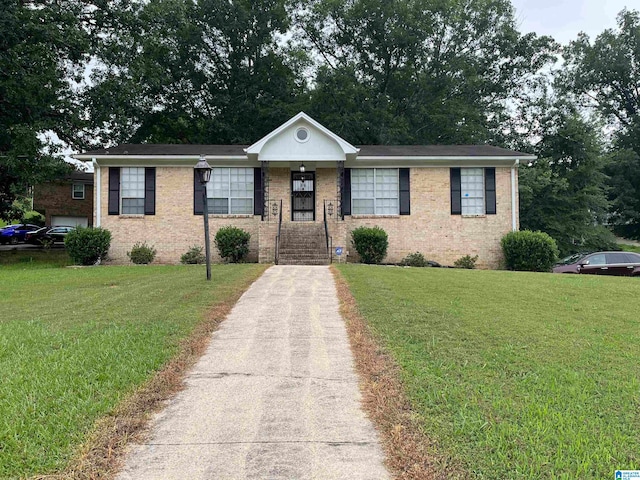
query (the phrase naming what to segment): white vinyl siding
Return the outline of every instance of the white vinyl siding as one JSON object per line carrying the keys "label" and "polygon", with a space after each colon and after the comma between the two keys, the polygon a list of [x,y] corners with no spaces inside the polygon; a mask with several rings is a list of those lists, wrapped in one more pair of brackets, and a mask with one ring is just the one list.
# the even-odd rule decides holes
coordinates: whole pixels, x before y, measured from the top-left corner
{"label": "white vinyl siding", "polygon": [[145,168],[141,167],[125,167],[121,169],[121,214],[144,214],[145,186]]}
{"label": "white vinyl siding", "polygon": [[399,215],[399,173],[398,169],[351,169],[351,176],[352,202],[352,214],[357,215]]}
{"label": "white vinyl siding", "polygon": [[207,185],[207,196],[209,200],[208,211],[212,214],[253,214],[254,174],[253,168],[225,168],[215,167],[212,171],[211,179]]}
{"label": "white vinyl siding", "polygon": [[484,168],[461,168],[461,199],[462,215],[485,215],[485,201]]}

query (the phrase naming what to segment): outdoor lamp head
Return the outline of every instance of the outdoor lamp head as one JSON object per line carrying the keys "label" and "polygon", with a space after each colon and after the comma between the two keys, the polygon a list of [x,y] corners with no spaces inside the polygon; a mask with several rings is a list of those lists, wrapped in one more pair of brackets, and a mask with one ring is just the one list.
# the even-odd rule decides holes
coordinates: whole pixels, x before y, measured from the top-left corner
{"label": "outdoor lamp head", "polygon": [[201,155],[197,164],[195,165],[194,169],[197,173],[199,182],[204,185],[209,182],[211,175],[212,169],[206,160],[205,156]]}
{"label": "outdoor lamp head", "polygon": [[299,168],[300,173],[304,173],[305,171],[305,167],[303,163],[302,162]]}

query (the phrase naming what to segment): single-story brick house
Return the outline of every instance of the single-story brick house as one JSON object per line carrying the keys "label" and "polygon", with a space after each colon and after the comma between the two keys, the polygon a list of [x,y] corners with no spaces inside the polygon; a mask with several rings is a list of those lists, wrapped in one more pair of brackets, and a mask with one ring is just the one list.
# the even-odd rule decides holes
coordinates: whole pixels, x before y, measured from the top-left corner
{"label": "single-story brick house", "polygon": [[158,262],[175,263],[193,245],[203,245],[203,188],[198,182],[193,168],[202,154],[214,169],[207,190],[211,236],[222,226],[235,225],[251,233],[250,260],[268,262],[314,263],[314,248],[326,259],[329,251],[336,260],[336,247],[342,247],[342,260],[355,258],[348,233],[360,225],[383,227],[389,237],[388,262],[398,262],[407,254],[419,251],[429,259],[448,265],[464,255],[478,255],[478,266],[496,267],[501,259],[500,240],[505,233],[518,228],[518,163],[536,158],[527,154],[486,145],[353,146],[305,114],[300,113],[252,145],[183,145],[127,144],[76,155],[76,159],[93,162],[95,179],[94,224],[112,231],[111,259],[116,262],[127,262],[126,253],[134,243],[144,241],[155,246]]}

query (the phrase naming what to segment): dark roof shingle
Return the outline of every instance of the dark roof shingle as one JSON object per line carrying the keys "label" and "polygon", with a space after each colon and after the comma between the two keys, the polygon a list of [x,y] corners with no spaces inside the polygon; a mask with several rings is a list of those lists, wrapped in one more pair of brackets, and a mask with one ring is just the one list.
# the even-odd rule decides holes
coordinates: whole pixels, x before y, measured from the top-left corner
{"label": "dark roof shingle", "polygon": [[[358,156],[377,157],[508,157],[524,157],[532,155],[489,145],[361,145]],[[124,155],[167,156],[197,156],[201,154],[216,156],[244,156],[247,145],[208,145],[186,144],[122,144],[113,147],[85,152],[83,155],[90,156]]]}

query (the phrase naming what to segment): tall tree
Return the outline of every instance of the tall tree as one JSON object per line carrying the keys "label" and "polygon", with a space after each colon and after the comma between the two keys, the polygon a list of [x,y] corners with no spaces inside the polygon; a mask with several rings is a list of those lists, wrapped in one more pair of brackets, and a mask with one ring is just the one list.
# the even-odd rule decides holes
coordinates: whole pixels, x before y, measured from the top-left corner
{"label": "tall tree", "polygon": [[595,108],[606,121],[613,138],[613,153],[607,170],[611,178],[609,191],[613,209],[611,219],[616,223],[618,232],[640,239],[640,12],[624,9],[618,16],[617,29],[607,29],[592,42],[584,33],[567,48],[565,55],[567,66],[563,82],[577,97],[583,106]]}
{"label": "tall tree", "polygon": [[331,128],[357,143],[479,143],[499,138],[507,116],[508,99],[519,93],[531,76],[550,61],[556,45],[550,38],[519,34],[515,27],[512,8],[509,0],[356,0],[349,2],[337,0],[315,0],[304,4],[297,17],[298,39],[316,54],[318,72],[312,97],[312,113]]}
{"label": "tall tree", "polygon": [[95,129],[102,133],[101,142],[147,141],[175,143],[246,143],[254,140],[277,126],[285,116],[294,112],[297,97],[306,85],[296,71],[294,57],[289,57],[277,40],[289,28],[288,0],[204,0],[197,2],[185,2],[181,0],[153,0],[113,9],[112,16],[117,19],[98,52],[101,67],[94,74],[95,87],[86,93]]}
{"label": "tall tree", "polygon": [[0,0],[0,179],[0,217],[6,219],[15,215],[12,205],[17,196],[24,194],[28,186],[66,171],[69,167],[61,158],[55,145],[47,140],[47,133],[52,132],[65,141],[73,142],[75,129],[81,124],[73,83],[80,80],[83,64],[87,59],[89,34],[82,26],[82,18],[86,11],[85,5],[76,0],[44,0],[36,1]]}
{"label": "tall tree", "polygon": [[605,186],[607,178],[604,172],[606,161],[601,140],[597,134],[598,126],[583,119],[572,106],[558,103],[546,106],[546,114],[540,116],[539,142],[533,148],[539,159],[530,166],[523,166],[520,170],[520,228],[545,231],[555,239],[562,254],[567,254],[587,250],[611,249],[615,247],[615,238],[602,224],[607,215],[608,205]]}

